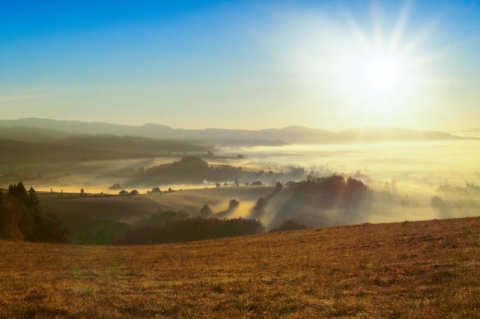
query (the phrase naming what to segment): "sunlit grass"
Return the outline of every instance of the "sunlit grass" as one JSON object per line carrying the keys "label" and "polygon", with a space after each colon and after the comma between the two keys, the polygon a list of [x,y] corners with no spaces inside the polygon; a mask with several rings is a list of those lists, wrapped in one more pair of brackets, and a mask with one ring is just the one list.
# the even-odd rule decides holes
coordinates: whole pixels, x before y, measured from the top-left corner
{"label": "sunlit grass", "polygon": [[477,318],[480,308],[480,218],[373,225],[369,224],[345,227],[314,229],[218,240],[164,245],[123,247],[81,246],[0,242],[0,285],[0,318],[136,318],[338,318]]}

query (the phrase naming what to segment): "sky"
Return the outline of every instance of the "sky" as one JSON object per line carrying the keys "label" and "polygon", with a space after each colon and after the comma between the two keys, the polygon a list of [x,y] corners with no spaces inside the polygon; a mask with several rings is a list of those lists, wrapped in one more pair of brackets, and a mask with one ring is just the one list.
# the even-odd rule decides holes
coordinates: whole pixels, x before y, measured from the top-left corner
{"label": "sky", "polygon": [[156,123],[178,128],[224,128],[247,129],[278,128],[295,125],[338,131],[351,128],[371,126],[398,126],[413,129],[439,130],[452,132],[480,128],[480,1],[353,1],[234,1],[89,1],[2,1],[0,7],[0,119],[32,117],[136,125]]}

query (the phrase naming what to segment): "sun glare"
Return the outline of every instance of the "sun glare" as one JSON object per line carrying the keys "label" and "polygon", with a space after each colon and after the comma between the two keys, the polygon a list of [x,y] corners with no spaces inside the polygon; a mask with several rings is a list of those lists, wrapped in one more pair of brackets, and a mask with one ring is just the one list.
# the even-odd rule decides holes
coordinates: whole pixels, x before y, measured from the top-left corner
{"label": "sun glare", "polygon": [[[301,99],[307,99],[313,113],[321,122],[328,118],[342,124],[347,116],[352,126],[389,125],[408,126],[420,119],[420,115],[427,116],[435,106],[438,96],[434,90],[444,80],[436,77],[434,64],[443,52],[431,51],[430,36],[435,35],[436,19],[419,29],[415,29],[411,14],[413,3],[407,2],[394,10],[389,5],[371,0],[371,11],[358,13],[341,6],[338,12],[332,11],[296,14],[286,14],[282,16],[284,24],[277,32],[275,37],[271,37],[275,56],[283,59],[282,64],[292,72],[292,82],[302,88]],[[304,93],[303,90],[308,91],[308,99]]]}
{"label": "sun glare", "polygon": [[386,59],[374,59],[367,64],[365,71],[365,80],[366,84],[370,89],[382,91],[393,90],[395,86],[397,80],[398,72],[398,67],[396,63],[392,60]]}

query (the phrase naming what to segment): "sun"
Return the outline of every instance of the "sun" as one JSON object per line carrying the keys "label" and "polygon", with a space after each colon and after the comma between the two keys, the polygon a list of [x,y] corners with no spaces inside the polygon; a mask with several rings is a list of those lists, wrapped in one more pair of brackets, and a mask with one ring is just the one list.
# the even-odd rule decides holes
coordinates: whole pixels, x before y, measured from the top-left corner
{"label": "sun", "polygon": [[449,49],[432,50],[431,38],[435,41],[437,20],[428,21],[420,28],[415,28],[414,19],[411,14],[415,4],[411,0],[393,5],[371,0],[369,8],[353,11],[347,6],[340,5],[338,13],[334,7],[307,14],[286,14],[283,18],[285,23],[274,37],[269,37],[274,45],[272,52],[292,74],[289,79],[301,92],[298,98],[306,101],[306,106],[321,122],[328,118],[352,122],[356,126],[379,125],[409,125],[418,119],[417,114],[428,114],[425,105],[432,109],[439,95],[434,89],[449,80],[437,77],[436,64]]}
{"label": "sun", "polygon": [[371,90],[383,92],[387,91],[394,90],[397,83],[399,67],[397,62],[390,58],[374,58],[369,61],[366,64],[364,76],[364,79],[366,87]]}

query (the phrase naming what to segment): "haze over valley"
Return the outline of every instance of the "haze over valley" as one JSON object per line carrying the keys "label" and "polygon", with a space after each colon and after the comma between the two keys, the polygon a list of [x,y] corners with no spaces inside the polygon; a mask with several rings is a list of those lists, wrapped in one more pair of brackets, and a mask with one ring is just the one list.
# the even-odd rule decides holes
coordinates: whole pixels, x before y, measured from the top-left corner
{"label": "haze over valley", "polygon": [[[207,204],[216,218],[257,218],[270,230],[289,220],[294,220],[300,224],[312,227],[373,222],[377,223],[410,220],[472,216],[476,216],[480,198],[475,185],[480,185],[480,168],[475,160],[480,154],[477,138],[439,132],[418,131],[388,127],[376,127],[333,132],[296,127],[274,130],[175,130],[162,125],[122,126],[105,123],[68,122],[37,119],[25,119],[16,121],[2,121],[0,128],[0,140],[2,167],[0,179],[3,189],[20,180],[40,192],[40,196],[49,210],[57,214],[71,230],[75,242],[89,233],[95,221],[111,221],[101,226],[95,226],[96,232],[107,231],[117,234],[159,211],[184,211],[190,216],[199,216],[200,208]],[[337,175],[360,182],[369,193],[345,213],[341,203],[325,204],[326,199],[320,201],[299,191],[302,182],[311,179],[326,179]],[[240,205],[231,209],[228,202],[234,198]],[[260,214],[258,208],[260,198],[265,200]],[[119,135],[123,132],[138,135]],[[278,185],[283,187],[275,192]]]}
{"label": "haze over valley", "polygon": [[0,1],[0,305],[0,318],[459,318],[477,318],[480,311],[480,241],[480,89],[480,4],[475,1],[360,0],[356,1],[191,0],[159,1],[17,1]]}

